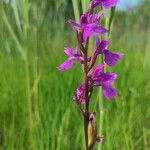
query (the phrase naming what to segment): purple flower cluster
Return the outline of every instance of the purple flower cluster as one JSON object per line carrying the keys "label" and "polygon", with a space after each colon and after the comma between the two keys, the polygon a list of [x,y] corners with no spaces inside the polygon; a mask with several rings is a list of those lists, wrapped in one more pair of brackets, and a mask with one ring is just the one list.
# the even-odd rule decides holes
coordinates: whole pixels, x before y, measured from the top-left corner
{"label": "purple flower cluster", "polygon": [[[104,69],[105,65],[112,66],[116,65],[118,61],[122,58],[123,54],[120,52],[112,51],[107,48],[109,44],[109,39],[106,39],[100,40],[99,37],[101,35],[108,32],[108,30],[103,27],[99,24],[100,19],[103,14],[104,10],[116,6],[118,0],[92,0],[86,12],[81,15],[80,19],[80,23],[77,23],[73,20],[69,20],[68,22],[72,29],[76,31],[77,35],[78,44],[78,48],[74,50],[70,47],[65,48],[64,51],[65,53],[68,57],[61,65],[56,68],[61,71],[70,69],[72,66],[74,61],[77,61],[81,63],[84,76],[84,80],[80,86],[75,90],[75,94],[74,99],[77,103],[80,109],[84,116],[87,120],[87,124],[92,123],[93,119],[90,119],[89,104],[92,95],[93,89],[97,87],[101,87],[102,89],[103,95],[108,99],[112,99],[117,95],[117,91],[113,86],[114,82],[117,77],[117,74],[113,72],[105,72]],[[89,38],[91,37],[95,37],[96,41],[95,50],[94,48],[92,56],[88,56],[88,50]],[[99,55],[103,55],[103,60],[102,64],[95,65],[96,61],[96,60]],[[103,9],[97,13],[94,13],[94,8],[98,6],[102,5],[104,9]],[[97,141],[101,141],[101,139],[96,133],[96,137],[92,137],[96,140],[98,136],[99,137]],[[90,145],[89,142],[88,145]]]}

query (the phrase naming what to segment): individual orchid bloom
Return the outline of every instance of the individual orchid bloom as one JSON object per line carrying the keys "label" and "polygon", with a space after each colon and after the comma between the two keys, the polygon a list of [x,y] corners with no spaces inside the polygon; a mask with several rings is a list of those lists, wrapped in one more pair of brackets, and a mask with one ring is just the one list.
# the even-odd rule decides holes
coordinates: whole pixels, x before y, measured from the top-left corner
{"label": "individual orchid bloom", "polygon": [[96,49],[95,53],[96,55],[103,54],[104,54],[104,60],[107,65],[112,66],[113,66],[122,58],[123,54],[120,52],[115,52],[107,49],[106,47],[108,46],[109,42],[109,40],[107,39],[101,41],[101,43],[99,39],[97,36],[96,43]]}
{"label": "individual orchid bloom", "polygon": [[112,87],[112,83],[113,84],[115,79],[117,78],[117,74],[112,72],[109,72],[103,73],[103,70],[102,72],[104,65],[102,64],[100,64],[96,66],[93,70],[90,77],[91,86],[94,87],[100,86],[102,87],[102,91],[104,95],[107,99],[111,99],[115,97],[117,95],[117,91],[116,89]]}
{"label": "individual orchid bloom", "polygon": [[117,4],[118,0],[93,0],[92,2],[92,6],[93,8],[98,6],[99,4],[103,4],[101,5],[106,9],[110,9],[108,8],[115,7]]}
{"label": "individual orchid bloom", "polygon": [[69,70],[72,66],[74,61],[79,61],[80,62],[84,60],[82,56],[80,54],[79,55],[77,50],[75,50],[71,49],[73,48],[68,47],[64,49],[64,52],[68,57],[61,65],[57,67],[57,69],[62,71],[65,70]]}
{"label": "individual orchid bloom", "polygon": [[83,40],[82,42],[87,40],[89,37],[99,33],[100,34],[106,33],[108,30],[98,24],[97,21],[102,14],[102,12],[96,15],[96,13],[94,16],[90,16],[90,17],[86,14],[81,15],[80,22],[80,24],[78,24],[73,20],[69,20],[68,22],[71,27],[75,30],[80,31],[82,31]]}
{"label": "individual orchid bloom", "polygon": [[83,85],[81,85],[76,89],[75,93],[74,100],[76,100],[80,102],[81,104],[85,104],[86,101],[84,97],[84,89]]}

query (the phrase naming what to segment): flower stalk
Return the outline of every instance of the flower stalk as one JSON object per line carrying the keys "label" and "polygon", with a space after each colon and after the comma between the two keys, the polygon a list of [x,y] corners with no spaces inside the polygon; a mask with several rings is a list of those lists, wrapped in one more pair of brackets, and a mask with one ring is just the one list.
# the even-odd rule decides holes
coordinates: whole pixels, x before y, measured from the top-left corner
{"label": "flower stalk", "polygon": [[[115,65],[121,59],[123,54],[120,52],[115,52],[108,49],[109,39],[105,39],[101,40],[99,38],[102,34],[106,34],[109,31],[100,25],[99,21],[105,9],[108,9],[115,6],[118,0],[92,0],[89,5],[86,11],[81,15],[80,19],[80,23],[77,23],[73,20],[69,20],[68,22],[72,29],[76,31],[77,36],[78,48],[74,50],[71,46],[64,49],[65,54],[69,57],[61,64],[56,68],[61,71],[68,70],[72,67],[74,62],[76,61],[80,62],[82,66],[83,76],[83,81],[80,85],[75,91],[75,94],[73,98],[84,119],[85,144],[86,150],[92,150],[97,142],[101,143],[103,139],[103,136],[99,136],[97,132],[96,123],[96,113],[90,110],[89,106],[92,100],[93,90],[97,87],[101,87],[103,95],[110,100],[117,96],[117,90],[113,86],[114,81],[117,77],[117,74],[113,72],[105,72],[105,66],[107,65],[111,67]],[[93,37],[96,39],[96,43],[95,47],[91,56],[88,56],[89,39]],[[94,12],[95,8],[100,5],[101,5],[105,8],[97,13]],[[100,54],[102,58],[102,64],[95,65],[97,59]],[[102,132],[103,115],[101,115],[100,121],[100,131]],[[100,107],[101,111],[103,111],[103,102],[101,98]]]}

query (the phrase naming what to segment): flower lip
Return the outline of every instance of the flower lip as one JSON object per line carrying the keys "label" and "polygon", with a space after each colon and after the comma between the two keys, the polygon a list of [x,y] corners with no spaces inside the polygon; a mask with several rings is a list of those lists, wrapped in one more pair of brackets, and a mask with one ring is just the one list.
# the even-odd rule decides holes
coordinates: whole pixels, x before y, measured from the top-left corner
{"label": "flower lip", "polygon": [[111,100],[112,99],[117,96],[118,92],[117,90],[110,85],[109,84],[107,85],[108,84],[103,84],[102,86],[102,90],[104,95],[106,98]]}
{"label": "flower lip", "polygon": [[123,54],[124,53],[112,51],[105,49],[104,52],[105,59],[104,60],[106,63],[107,64],[110,66],[112,66],[116,65],[118,61],[122,58]]}

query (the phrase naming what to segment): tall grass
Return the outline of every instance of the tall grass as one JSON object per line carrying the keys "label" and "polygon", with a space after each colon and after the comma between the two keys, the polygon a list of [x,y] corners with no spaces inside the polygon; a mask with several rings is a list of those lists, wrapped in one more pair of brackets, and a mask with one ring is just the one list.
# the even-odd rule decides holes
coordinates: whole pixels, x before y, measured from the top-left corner
{"label": "tall grass", "polygon": [[[12,6],[4,4],[4,11],[5,15],[0,20],[0,44],[0,131],[0,149],[21,150],[27,149],[32,150],[48,150],[83,149],[84,145],[82,123],[82,119],[76,109],[72,100],[73,90],[78,85],[81,80],[81,73],[78,64],[75,64],[74,69],[67,73],[58,72],[56,68],[65,58],[61,54],[65,45],[69,42],[74,43],[74,36],[70,35],[70,32],[66,32],[60,36],[51,37],[51,23],[48,16],[41,12],[45,10],[44,6],[38,10],[39,6],[35,1],[25,1],[26,3],[17,3],[14,7],[18,6],[18,12],[14,12]],[[119,75],[116,86],[119,90],[119,94],[115,101],[103,101],[104,112],[103,133],[105,138],[101,149],[108,150],[119,149],[128,150],[148,150],[150,147],[149,141],[150,137],[150,111],[149,107],[150,103],[149,99],[150,95],[150,80],[149,76],[150,72],[149,58],[150,54],[149,33],[149,28],[139,28],[137,20],[135,25],[130,15],[125,14],[121,17],[117,18],[121,14],[117,15],[114,24],[111,39],[113,44],[109,48],[118,49],[123,48],[124,56],[123,60],[117,66],[113,68]],[[27,58],[24,60],[19,50],[20,46]],[[32,125],[29,125],[29,116],[30,112],[32,116]],[[14,33],[19,43],[19,47],[13,35]],[[98,90],[93,95],[96,100]],[[146,25],[149,20],[143,18]],[[44,1],[46,7],[49,1]],[[37,17],[44,18],[44,22]],[[52,10],[46,9],[47,13]],[[27,76],[30,80],[29,86],[28,81]],[[27,100],[30,94],[30,101]],[[31,101],[31,106],[27,103]],[[32,131],[28,128],[32,126]],[[126,24],[123,23],[126,18]],[[25,68],[27,62],[27,71]],[[94,107],[94,103],[92,103],[92,108]],[[25,2],[23,1],[14,1],[17,2]],[[97,111],[100,108],[96,107]],[[28,85],[30,89],[28,92]]]}

